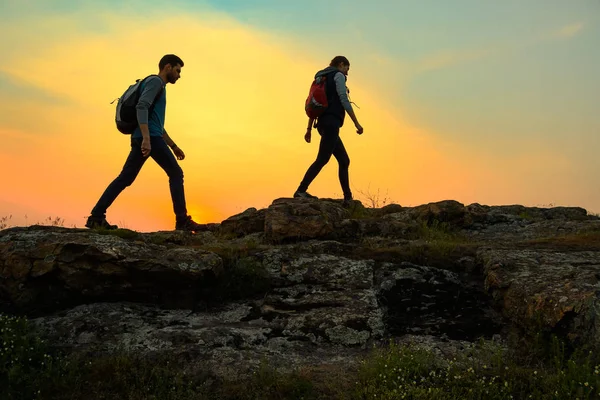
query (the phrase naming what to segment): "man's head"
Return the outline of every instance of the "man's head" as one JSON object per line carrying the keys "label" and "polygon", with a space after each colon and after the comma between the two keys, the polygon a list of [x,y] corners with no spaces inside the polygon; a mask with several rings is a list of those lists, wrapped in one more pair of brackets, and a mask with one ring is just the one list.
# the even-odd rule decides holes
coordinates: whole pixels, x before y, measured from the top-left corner
{"label": "man's head", "polygon": [[168,54],[163,56],[159,62],[159,74],[169,83],[174,84],[180,77],[181,69],[184,65],[183,61],[177,56],[173,54]]}
{"label": "man's head", "polygon": [[349,70],[350,64],[347,58],[343,56],[336,56],[331,60],[330,65],[331,67],[335,67],[336,68],[345,75],[347,75]]}

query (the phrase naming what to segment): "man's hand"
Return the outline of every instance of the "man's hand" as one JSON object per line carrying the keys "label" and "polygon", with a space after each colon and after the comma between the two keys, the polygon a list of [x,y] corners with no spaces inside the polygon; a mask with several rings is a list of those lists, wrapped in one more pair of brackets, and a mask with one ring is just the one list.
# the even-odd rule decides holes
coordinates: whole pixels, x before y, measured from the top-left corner
{"label": "man's hand", "polygon": [[151,143],[149,137],[148,139],[144,139],[142,140],[141,149],[143,157],[147,157],[150,155],[151,149]]}
{"label": "man's hand", "polygon": [[360,136],[363,132],[363,127],[359,124],[357,122],[356,126],[357,132]]}
{"label": "man's hand", "polygon": [[311,141],[311,131],[312,130],[308,129],[305,134],[304,138],[307,143],[310,143]]}
{"label": "man's hand", "polygon": [[178,160],[183,160],[185,157],[185,155],[183,151],[177,146],[175,146],[172,150]]}

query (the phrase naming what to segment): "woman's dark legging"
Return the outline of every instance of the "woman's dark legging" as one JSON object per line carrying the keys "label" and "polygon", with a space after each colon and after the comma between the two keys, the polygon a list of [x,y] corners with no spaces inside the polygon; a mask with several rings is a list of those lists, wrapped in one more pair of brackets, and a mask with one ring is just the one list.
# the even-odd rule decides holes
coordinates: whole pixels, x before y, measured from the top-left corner
{"label": "woman's dark legging", "polygon": [[350,160],[339,134],[340,127],[336,119],[327,119],[319,122],[317,128],[321,138],[318,154],[316,159],[308,169],[303,179],[298,188],[298,192],[305,192],[324,166],[328,163],[332,155],[335,157],[339,165],[339,179],[345,199],[351,199],[352,195],[349,184],[349,176],[348,172],[349,168]]}

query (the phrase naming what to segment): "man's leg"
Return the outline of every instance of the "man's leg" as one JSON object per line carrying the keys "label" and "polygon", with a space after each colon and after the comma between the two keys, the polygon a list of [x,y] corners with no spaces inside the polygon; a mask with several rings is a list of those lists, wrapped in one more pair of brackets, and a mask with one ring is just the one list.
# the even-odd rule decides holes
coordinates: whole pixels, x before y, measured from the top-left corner
{"label": "man's leg", "polygon": [[337,142],[339,138],[339,127],[334,124],[324,124],[318,127],[321,138],[318,155],[316,159],[308,169],[294,196],[297,197],[315,197],[313,196],[303,196],[312,182],[320,172],[324,166],[328,163],[332,155]]}
{"label": "man's leg", "polygon": [[195,222],[188,216],[187,212],[183,180],[183,170],[179,165],[174,155],[162,137],[151,137],[152,150],[150,155],[165,172],[169,178],[169,184],[173,207],[176,218],[176,229],[194,231],[198,230],[202,227]]}
{"label": "man's leg", "polygon": [[120,174],[107,187],[95,206],[92,210],[91,214],[85,226],[90,228],[95,227],[116,228],[116,226],[108,224],[105,217],[107,210],[124,189],[132,184],[136,178],[145,162],[146,158],[143,157],[141,150],[141,140],[131,138],[131,149]]}
{"label": "man's leg", "polygon": [[340,137],[338,135],[338,140],[334,149],[333,152],[334,157],[337,159],[339,166],[339,179],[343,192],[344,200],[348,201],[352,199],[352,193],[350,189],[349,180],[349,168],[350,160],[346,150]]}

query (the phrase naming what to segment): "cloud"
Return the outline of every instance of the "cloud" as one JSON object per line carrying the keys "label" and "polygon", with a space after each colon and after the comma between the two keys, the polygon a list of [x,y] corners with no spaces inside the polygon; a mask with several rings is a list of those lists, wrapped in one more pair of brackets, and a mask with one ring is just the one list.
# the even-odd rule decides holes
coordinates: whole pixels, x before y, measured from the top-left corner
{"label": "cloud", "polygon": [[442,69],[495,56],[505,56],[517,51],[532,47],[555,38],[571,38],[581,33],[585,24],[580,22],[564,26],[550,35],[544,34],[521,38],[521,40],[512,42],[500,42],[488,44],[485,48],[448,49],[435,52],[425,56],[413,63],[413,71],[416,73]]}
{"label": "cloud", "polygon": [[59,103],[63,104],[68,101],[66,98],[56,95],[55,93],[40,89],[38,86],[30,84],[9,74],[5,73],[0,70],[0,91],[6,96],[8,96],[15,101],[22,101],[26,99],[34,99],[41,102],[54,104]]}
{"label": "cloud", "polygon": [[571,24],[564,26],[555,33],[555,37],[571,38],[577,35],[582,31],[584,27],[584,23],[580,22]]}
{"label": "cloud", "polygon": [[442,51],[428,55],[417,62],[417,69],[420,71],[427,71],[445,68],[464,63],[481,59],[494,53],[494,49],[489,47],[488,48],[478,49],[448,50]]}
{"label": "cloud", "polygon": [[[48,132],[44,129],[52,123],[59,112],[63,112],[77,108],[77,102],[59,94],[51,90],[47,90],[35,84],[23,80],[8,73],[3,73],[0,69],[0,116],[1,126],[8,128],[19,130],[20,132],[19,136],[30,134],[34,132],[41,131]],[[22,110],[37,110],[25,116]]]}

